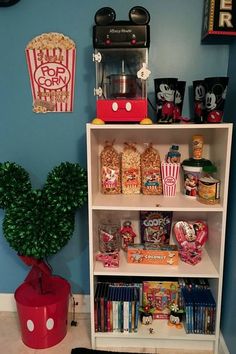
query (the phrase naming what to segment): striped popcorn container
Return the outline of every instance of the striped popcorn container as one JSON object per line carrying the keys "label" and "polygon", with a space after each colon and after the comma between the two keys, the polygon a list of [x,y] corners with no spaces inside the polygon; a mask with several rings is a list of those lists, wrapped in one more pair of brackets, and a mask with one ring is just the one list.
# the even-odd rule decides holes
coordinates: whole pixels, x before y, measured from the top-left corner
{"label": "striped popcorn container", "polygon": [[73,110],[75,73],[76,51],[74,42],[68,37],[58,33],[47,33],[36,37],[26,46],[26,57],[30,79],[31,88],[33,99],[33,111],[37,113],[56,112],[72,112]]}
{"label": "striped popcorn container", "polygon": [[175,196],[176,194],[176,187],[179,174],[180,166],[180,164],[178,163],[168,163],[164,161],[162,161],[161,166],[162,177],[163,187],[163,192],[164,196],[170,196],[168,197]]}

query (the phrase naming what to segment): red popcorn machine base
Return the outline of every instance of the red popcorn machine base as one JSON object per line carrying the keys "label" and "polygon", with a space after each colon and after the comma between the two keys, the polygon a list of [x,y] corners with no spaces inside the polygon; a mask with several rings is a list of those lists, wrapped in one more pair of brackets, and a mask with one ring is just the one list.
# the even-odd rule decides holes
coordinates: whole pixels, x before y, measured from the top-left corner
{"label": "red popcorn machine base", "polygon": [[114,99],[112,100],[98,100],[96,104],[97,106],[97,117],[101,119],[105,122],[139,122],[148,117],[147,106],[147,99],[139,99],[135,100],[135,99],[130,100],[126,99]]}
{"label": "red popcorn machine base", "polygon": [[15,297],[20,324],[22,340],[24,344],[31,348],[38,349],[48,348],[57,344],[66,336],[67,330],[67,320],[70,290],[70,286],[67,281],[59,277],[53,276],[50,280],[50,291],[41,295],[32,285],[27,282],[25,282],[19,286],[15,292]]}

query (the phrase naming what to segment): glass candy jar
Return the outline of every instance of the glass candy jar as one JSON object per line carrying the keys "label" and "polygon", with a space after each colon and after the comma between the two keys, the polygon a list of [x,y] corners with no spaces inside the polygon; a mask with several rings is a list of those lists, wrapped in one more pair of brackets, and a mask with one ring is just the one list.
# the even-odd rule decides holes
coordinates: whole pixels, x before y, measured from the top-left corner
{"label": "glass candy jar", "polygon": [[120,250],[120,226],[119,224],[111,223],[101,223],[99,226],[98,230],[99,236],[99,248],[100,252],[105,253],[107,253],[116,252]]}

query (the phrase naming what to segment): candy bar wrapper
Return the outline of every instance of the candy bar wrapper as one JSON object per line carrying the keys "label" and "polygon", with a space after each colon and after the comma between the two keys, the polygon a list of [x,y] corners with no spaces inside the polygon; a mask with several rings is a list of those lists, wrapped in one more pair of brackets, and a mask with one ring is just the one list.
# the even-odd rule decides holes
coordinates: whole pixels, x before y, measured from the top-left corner
{"label": "candy bar wrapper", "polygon": [[180,164],[178,163],[168,163],[164,161],[162,161],[161,166],[162,176],[163,188],[163,192],[164,196],[170,196],[168,197],[175,196],[176,194],[176,187],[179,174],[180,166]]}
{"label": "candy bar wrapper", "polygon": [[176,245],[168,245],[149,243],[142,244],[138,244],[128,245],[127,260],[128,263],[145,264],[154,264],[170,266],[178,265],[178,259],[179,261],[178,253],[178,249]]}

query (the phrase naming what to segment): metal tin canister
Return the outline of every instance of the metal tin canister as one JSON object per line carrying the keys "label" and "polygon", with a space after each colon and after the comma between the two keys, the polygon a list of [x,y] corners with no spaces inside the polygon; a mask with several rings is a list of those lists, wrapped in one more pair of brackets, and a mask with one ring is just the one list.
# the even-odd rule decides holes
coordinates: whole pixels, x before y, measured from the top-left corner
{"label": "metal tin canister", "polygon": [[198,192],[199,201],[205,204],[215,204],[219,203],[220,197],[220,181],[217,179],[210,177],[202,177],[199,179]]}

